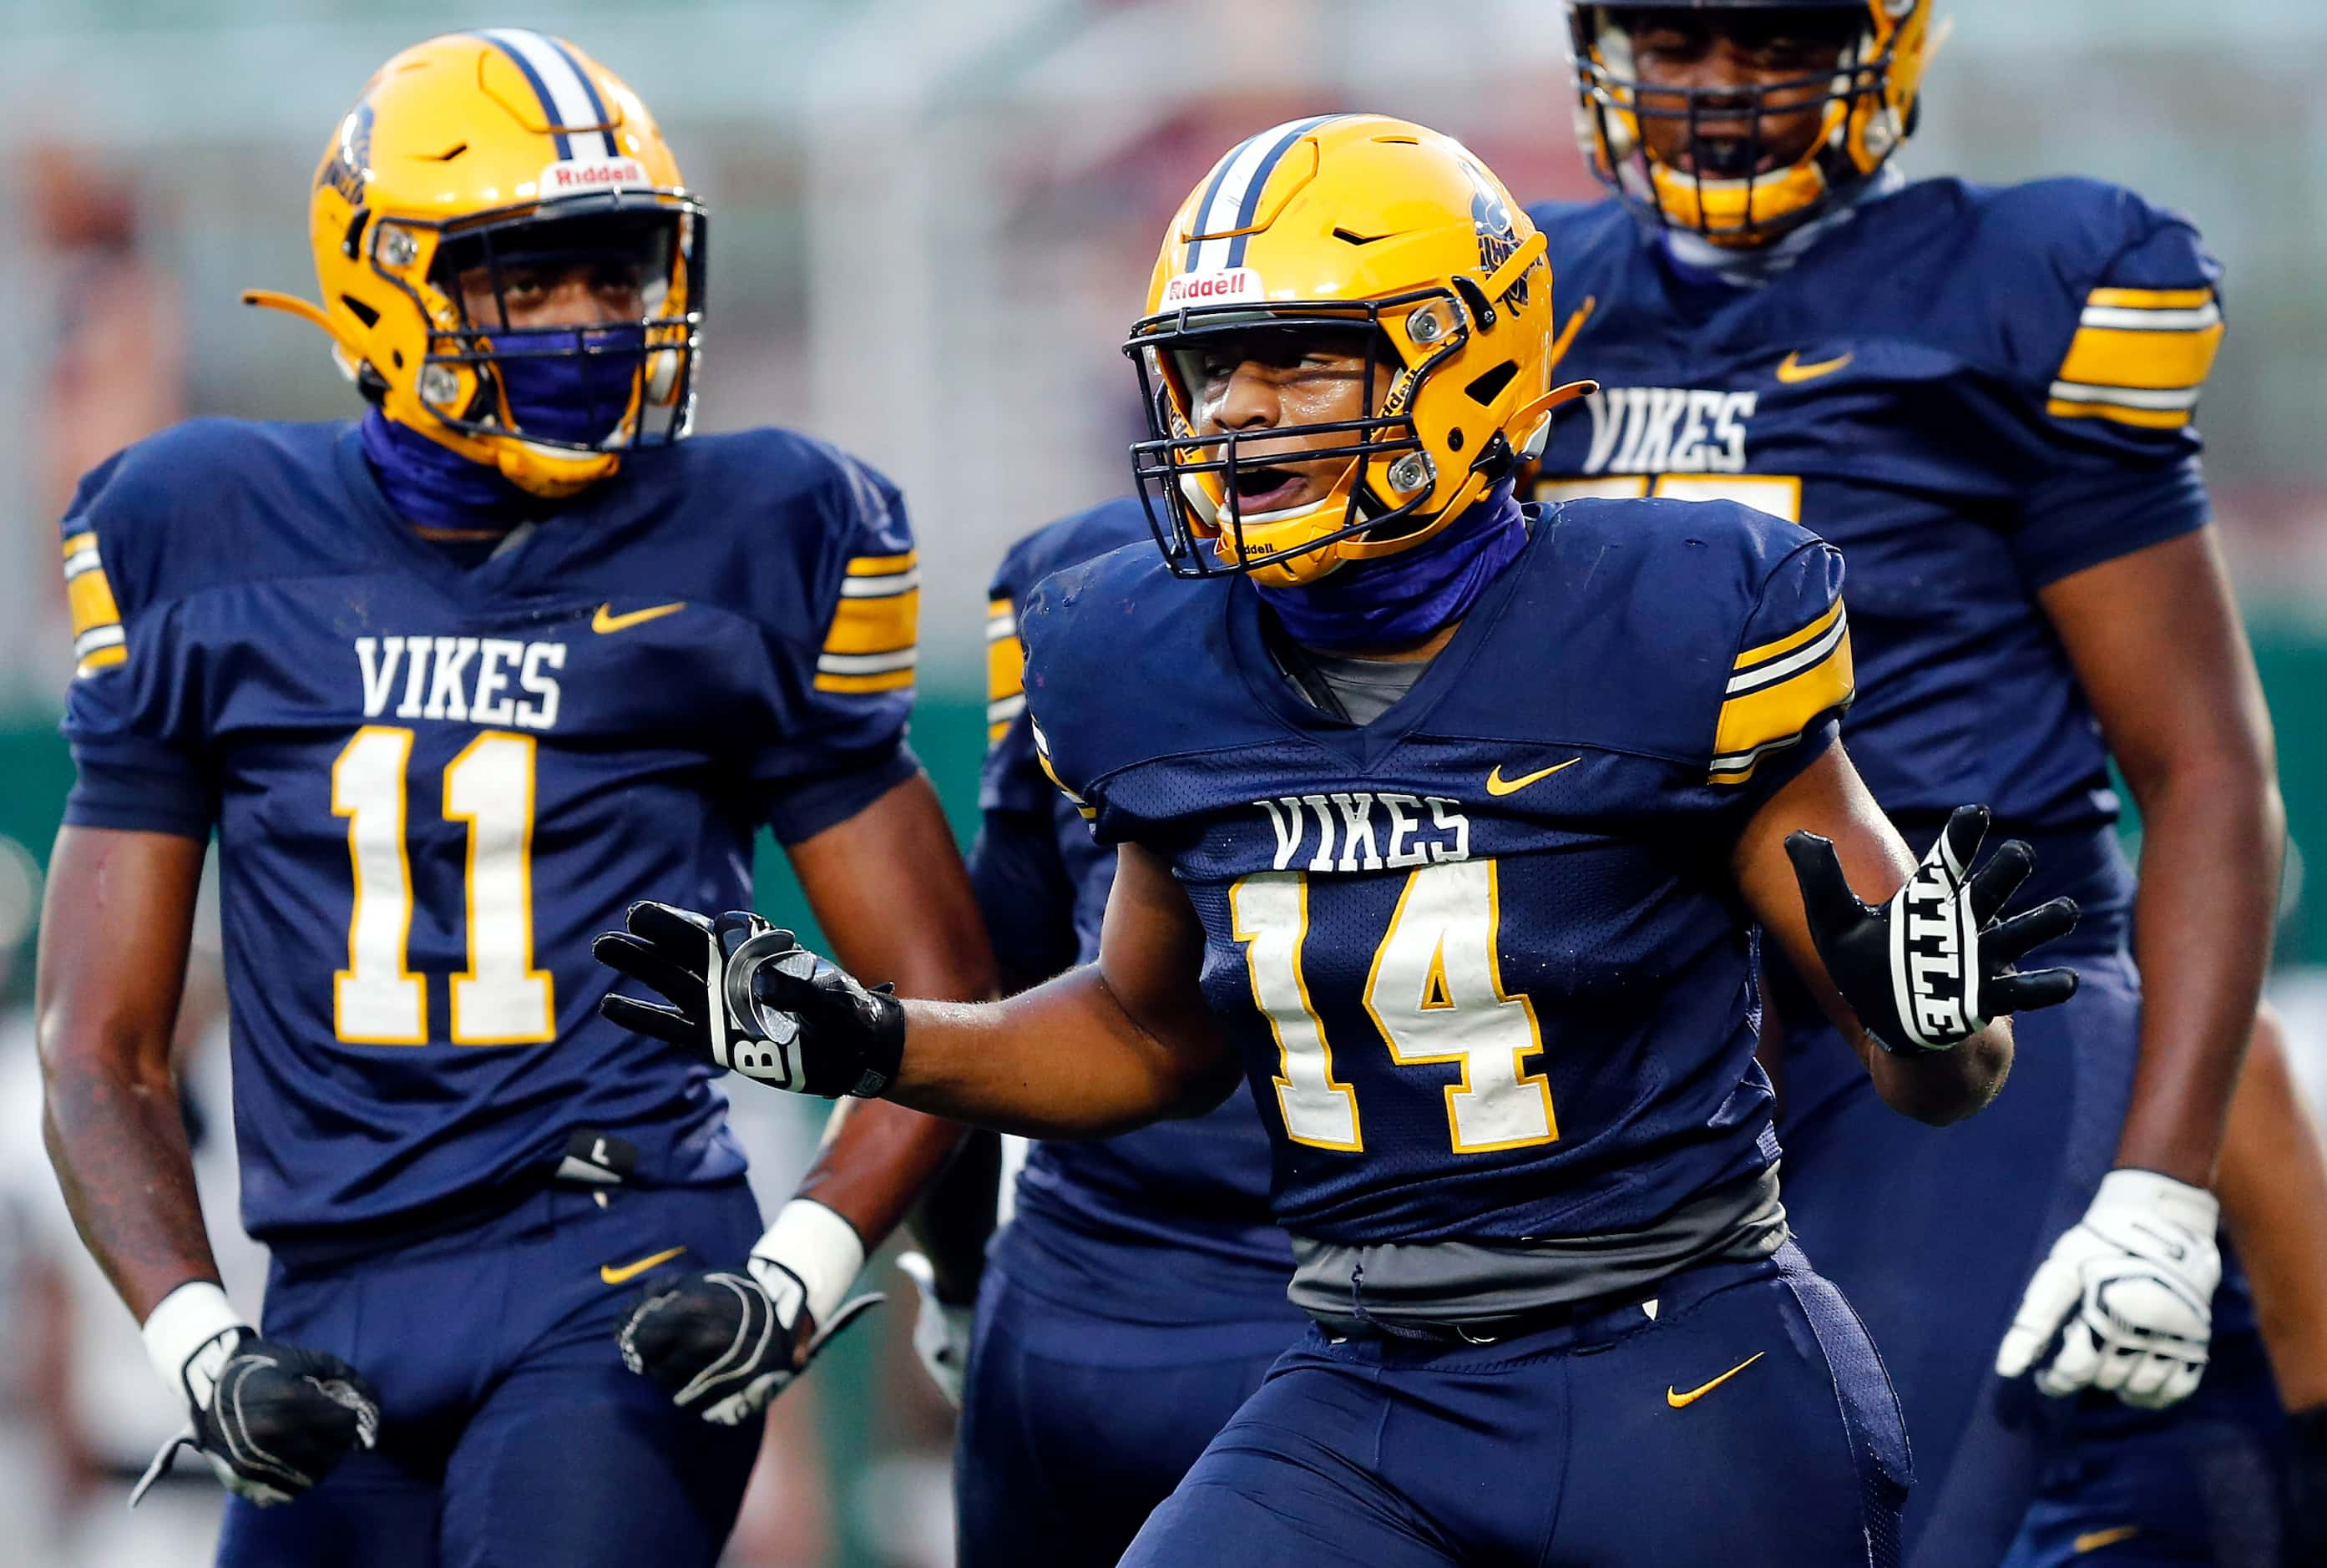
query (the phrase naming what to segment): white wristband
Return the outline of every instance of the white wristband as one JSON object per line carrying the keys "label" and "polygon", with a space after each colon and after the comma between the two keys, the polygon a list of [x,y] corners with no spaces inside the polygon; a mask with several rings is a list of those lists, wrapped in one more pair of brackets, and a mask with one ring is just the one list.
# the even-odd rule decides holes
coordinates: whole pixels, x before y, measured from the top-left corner
{"label": "white wristband", "polygon": [[152,1365],[176,1398],[191,1396],[198,1406],[206,1410],[215,1379],[240,1331],[249,1329],[218,1283],[196,1279],[176,1287],[155,1306],[142,1325],[141,1334]]}
{"label": "white wristband", "polygon": [[834,1209],[812,1199],[795,1198],[788,1202],[752,1251],[752,1257],[767,1259],[798,1276],[805,1289],[808,1309],[819,1327],[829,1324],[865,1262],[865,1247],[852,1225]]}

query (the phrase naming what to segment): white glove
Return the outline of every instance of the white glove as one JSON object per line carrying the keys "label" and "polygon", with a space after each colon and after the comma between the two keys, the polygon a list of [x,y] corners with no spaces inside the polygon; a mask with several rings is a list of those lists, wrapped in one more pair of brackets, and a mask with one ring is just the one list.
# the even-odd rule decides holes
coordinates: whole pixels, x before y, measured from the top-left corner
{"label": "white glove", "polygon": [[913,1346],[930,1377],[949,1405],[958,1410],[961,1406],[975,1314],[975,1304],[947,1304],[938,1294],[933,1267],[923,1254],[910,1251],[897,1256],[897,1266],[914,1282],[921,1299],[913,1332]]}
{"label": "white glove", "polygon": [[2061,1237],[2033,1275],[1997,1356],[1995,1371],[2009,1379],[2035,1367],[2035,1386],[2047,1395],[2064,1396],[2089,1387],[2117,1393],[2126,1405],[2162,1409],[2195,1391],[2208,1362],[2211,1301],[2221,1274],[2216,1239],[2220,1207],[2211,1192],[2151,1171],[2118,1168],[2105,1177],[2083,1220]]}

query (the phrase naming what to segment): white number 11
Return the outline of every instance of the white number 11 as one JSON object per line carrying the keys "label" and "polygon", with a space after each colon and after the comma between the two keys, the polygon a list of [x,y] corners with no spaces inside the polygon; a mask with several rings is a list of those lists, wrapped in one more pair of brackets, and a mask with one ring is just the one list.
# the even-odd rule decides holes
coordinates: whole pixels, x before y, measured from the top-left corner
{"label": "white number 11", "polygon": [[[534,818],[537,747],[533,737],[491,731],[481,733],[447,765],[443,775],[444,817],[469,827],[464,882],[468,967],[451,978],[451,1040],[458,1045],[537,1043],[555,1038],[555,978],[533,964],[530,857]],[[353,882],[348,966],[334,975],[334,1027],[337,1039],[349,1043],[416,1045],[428,1041],[425,982],[408,967],[408,942],[415,905],[407,834],[407,770],[414,732],[397,726],[365,726],[343,748],[332,770],[332,813],[346,817]]]}

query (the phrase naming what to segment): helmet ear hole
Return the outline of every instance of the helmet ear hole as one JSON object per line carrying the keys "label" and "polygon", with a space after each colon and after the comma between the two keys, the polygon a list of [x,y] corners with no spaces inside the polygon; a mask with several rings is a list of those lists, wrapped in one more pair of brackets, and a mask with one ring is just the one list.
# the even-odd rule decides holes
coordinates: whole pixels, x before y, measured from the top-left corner
{"label": "helmet ear hole", "polygon": [[1472,380],[1464,389],[1473,401],[1483,406],[1491,406],[1519,373],[1519,364],[1514,360],[1506,360]]}

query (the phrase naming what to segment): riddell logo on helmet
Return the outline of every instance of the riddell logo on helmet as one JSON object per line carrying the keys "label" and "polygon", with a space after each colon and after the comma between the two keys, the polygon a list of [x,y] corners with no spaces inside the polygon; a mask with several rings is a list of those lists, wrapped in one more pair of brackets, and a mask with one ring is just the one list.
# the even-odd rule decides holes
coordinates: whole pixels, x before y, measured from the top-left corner
{"label": "riddell logo on helmet", "polygon": [[537,182],[537,193],[543,198],[584,191],[653,184],[641,164],[634,159],[618,158],[607,160],[571,160],[553,163],[544,167]]}
{"label": "riddell logo on helmet", "polygon": [[1165,307],[1193,306],[1264,298],[1266,291],[1258,274],[1253,268],[1240,267],[1181,275],[1168,280],[1163,292],[1162,303]]}

